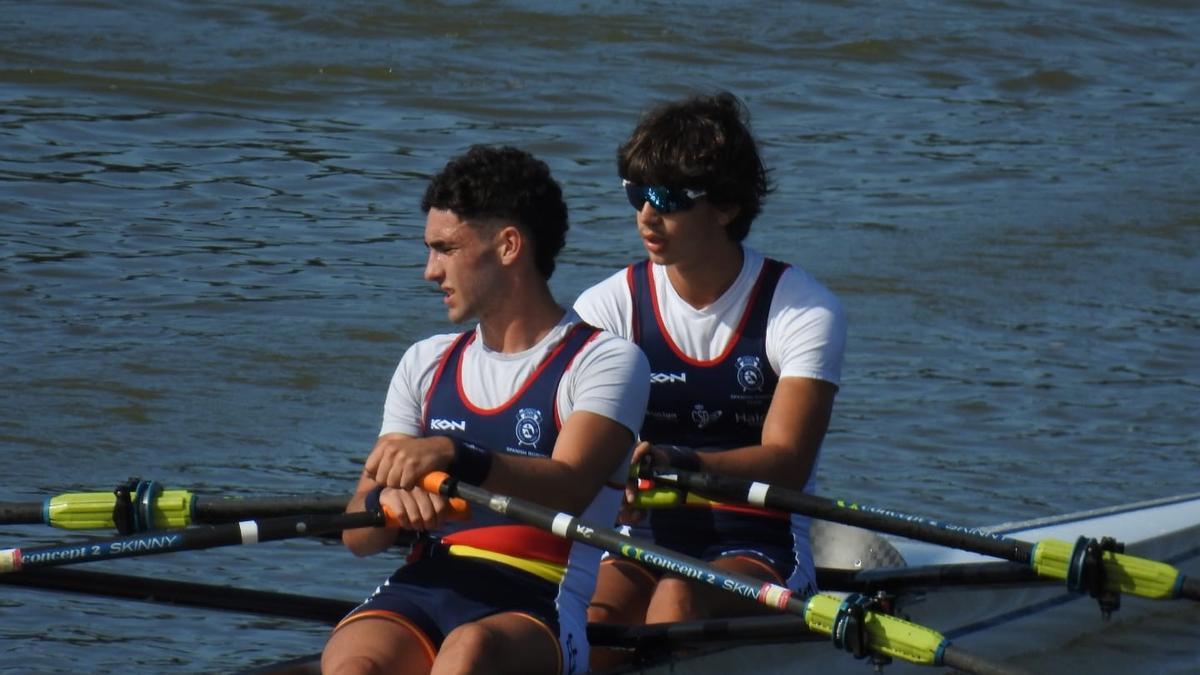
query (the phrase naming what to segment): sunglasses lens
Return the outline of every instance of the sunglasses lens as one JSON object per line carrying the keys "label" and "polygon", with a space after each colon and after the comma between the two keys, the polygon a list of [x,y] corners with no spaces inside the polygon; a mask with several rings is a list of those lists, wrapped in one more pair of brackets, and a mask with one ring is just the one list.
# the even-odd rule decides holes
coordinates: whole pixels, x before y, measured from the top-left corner
{"label": "sunglasses lens", "polygon": [[655,210],[661,214],[667,214],[692,208],[694,200],[684,191],[661,186],[642,186],[626,183],[625,188],[628,200],[635,209],[640,211],[648,200]]}
{"label": "sunglasses lens", "polygon": [[640,211],[647,200],[647,188],[629,183],[625,183],[625,189],[628,201],[634,209]]}

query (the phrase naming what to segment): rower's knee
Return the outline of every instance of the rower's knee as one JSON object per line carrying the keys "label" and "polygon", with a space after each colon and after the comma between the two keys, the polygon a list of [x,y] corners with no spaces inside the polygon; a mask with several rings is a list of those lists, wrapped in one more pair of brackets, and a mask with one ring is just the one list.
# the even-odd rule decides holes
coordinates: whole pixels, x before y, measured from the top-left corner
{"label": "rower's knee", "polygon": [[347,655],[342,657],[333,657],[323,656],[321,666],[321,675],[382,675],[385,671],[380,665],[368,657],[362,656]]}
{"label": "rower's knee", "polygon": [[623,561],[611,560],[602,564],[598,574],[596,587],[588,609],[588,623],[640,624],[644,622],[646,609],[655,588],[657,579],[638,566]]}
{"label": "rower's knee", "polygon": [[438,674],[463,673],[470,672],[479,664],[486,663],[497,664],[501,654],[503,641],[501,633],[480,622],[472,622],[457,627],[446,636],[441,647],[435,669]]}
{"label": "rower's knee", "polygon": [[633,623],[624,616],[627,612],[623,612],[620,608],[608,603],[594,601],[589,606],[587,610],[587,620],[589,624],[602,623],[620,623],[624,624]]}

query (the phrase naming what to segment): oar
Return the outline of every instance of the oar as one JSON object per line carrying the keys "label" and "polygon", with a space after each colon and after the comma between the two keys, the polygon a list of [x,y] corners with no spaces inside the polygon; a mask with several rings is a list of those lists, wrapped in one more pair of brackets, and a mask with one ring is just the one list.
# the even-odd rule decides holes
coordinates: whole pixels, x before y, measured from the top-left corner
{"label": "oar", "polygon": [[810,630],[834,637],[834,644],[862,656],[868,651],[919,664],[950,667],[981,674],[1021,672],[988,661],[957,648],[935,631],[865,607],[858,595],[844,599],[820,593],[805,599],[797,598],[785,587],[745,575],[725,571],[709,564],[642,540],[619,534],[610,527],[584,522],[572,516],[521,500],[492,493],[435,471],[424,479],[423,488],[451,497],[460,497],[473,504],[550,531],[556,535],[606,550],[665,572],[673,573],[802,617]]}
{"label": "oar", "polygon": [[[354,601],[202,583],[65,568],[28,570],[0,576],[0,584],[44,590],[68,592],[122,599],[148,601],[191,607],[241,612],[262,615],[335,624],[359,603]],[[700,642],[731,641],[749,642],[796,641],[796,633],[804,628],[801,618],[787,615],[772,615],[631,626],[612,624],[589,624],[587,631],[591,644],[637,650],[662,648]],[[818,635],[805,633],[815,641]]]}
{"label": "oar", "polygon": [[28,569],[189,550],[197,550],[223,546],[248,544],[321,534],[346,529],[380,526],[390,522],[383,512],[365,511],[334,515],[322,514],[268,518],[150,533],[26,548],[0,549],[0,574]]}
{"label": "oar", "polygon": [[1172,565],[1111,550],[1095,540],[1081,537],[1075,542],[1048,539],[1033,543],[892,510],[827,498],[744,479],[671,469],[651,471],[650,477],[654,482],[699,493],[710,498],[743,502],[759,507],[791,512],[978,553],[1028,565],[1039,576],[1066,581],[1070,591],[1090,594],[1101,599],[1102,609],[1107,609],[1103,594],[1127,593],[1153,599],[1183,598],[1200,601],[1200,581],[1188,578]]}
{"label": "oar", "polygon": [[32,569],[10,574],[0,574],[0,584],[136,600],[148,600],[184,606],[245,612],[269,616],[317,621],[334,625],[358,603],[352,601],[200,583],[64,568],[49,569]]}
{"label": "oar", "polygon": [[[241,612],[270,616],[335,624],[356,605],[356,601],[234,587],[230,586],[65,568],[30,569],[0,576],[0,584],[43,590],[68,592],[130,600],[148,601],[191,607]],[[632,626],[592,623],[587,629],[591,644],[648,653],[694,643],[737,642],[795,642],[799,639],[825,639],[807,631],[798,639],[797,633],[806,629],[802,618],[790,615],[772,615],[757,617],[739,617]]]}
{"label": "oar", "polygon": [[[343,513],[349,497],[344,494],[324,494],[256,497],[217,497],[200,495],[184,489],[165,489],[154,481],[132,478],[111,492],[82,492],[64,493],[48,497],[41,502],[0,502],[0,524],[45,524],[64,529],[79,530],[116,528],[121,534],[179,528],[197,524],[214,524],[269,517]],[[466,504],[455,504],[453,512],[460,513]]]}
{"label": "oar", "polygon": [[239,520],[290,515],[335,514],[343,512],[349,498],[346,494],[264,497],[215,497],[199,495],[184,489],[164,489],[155,482],[133,479],[132,484],[125,484],[110,492],[77,492],[54,495],[40,502],[0,502],[0,525],[17,524],[44,524],[71,530],[115,528],[125,533],[177,528],[198,524],[226,523]]}

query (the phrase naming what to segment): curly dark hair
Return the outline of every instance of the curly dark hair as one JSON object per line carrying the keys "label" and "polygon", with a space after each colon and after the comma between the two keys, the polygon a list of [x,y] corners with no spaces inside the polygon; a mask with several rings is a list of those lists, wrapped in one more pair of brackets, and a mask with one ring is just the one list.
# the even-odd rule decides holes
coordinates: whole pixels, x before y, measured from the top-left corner
{"label": "curly dark hair", "polygon": [[529,153],[513,147],[474,145],[465,153],[450,160],[442,170],[430,180],[422,199],[421,208],[426,214],[432,208],[451,211],[463,220],[492,219],[512,220],[532,241],[537,269],[548,280],[555,269],[555,258],[564,245],[568,225],[568,213],[559,184],[554,180],[547,165]]}
{"label": "curly dark hair", "polygon": [[723,91],[712,95],[697,95],[682,100],[660,103],[646,113],[617,153],[618,172],[622,178],[641,185],[663,185],[671,187],[703,190],[714,204],[738,206],[739,212],[726,230],[733,241],[741,241],[748,235],[751,224],[760,212],[765,197],[773,188],[759,154],[749,123],[749,112],[741,101],[731,93]]}

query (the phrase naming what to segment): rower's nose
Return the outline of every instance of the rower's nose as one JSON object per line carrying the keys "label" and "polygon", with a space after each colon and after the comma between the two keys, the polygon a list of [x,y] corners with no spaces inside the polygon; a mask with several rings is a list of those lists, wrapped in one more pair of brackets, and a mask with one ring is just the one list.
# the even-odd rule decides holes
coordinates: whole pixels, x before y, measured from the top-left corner
{"label": "rower's nose", "polygon": [[655,209],[649,200],[648,200],[643,203],[641,208],[638,212],[637,217],[639,222],[649,222],[656,219],[661,218],[661,214]]}

